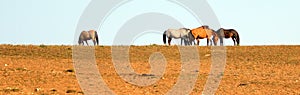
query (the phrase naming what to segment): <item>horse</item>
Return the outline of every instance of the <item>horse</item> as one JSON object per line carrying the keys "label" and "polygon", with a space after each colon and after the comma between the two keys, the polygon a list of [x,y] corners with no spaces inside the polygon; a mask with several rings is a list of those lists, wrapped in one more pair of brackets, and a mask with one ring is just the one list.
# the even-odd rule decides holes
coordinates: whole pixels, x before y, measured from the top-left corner
{"label": "horse", "polygon": [[218,35],[214,29],[212,33],[213,34],[213,38],[212,39],[214,43],[214,44],[216,47],[219,39]]}
{"label": "horse", "polygon": [[[209,28],[209,26],[205,25],[203,26],[201,26],[197,28],[191,30],[191,34],[193,35],[194,39],[198,40],[197,41],[197,45],[199,45],[200,41],[200,39],[208,38],[207,39],[207,45],[208,47],[210,42],[210,46],[212,46],[212,42],[214,42],[214,45],[217,45],[218,37],[214,30]],[[213,41],[211,38],[213,35]]]}
{"label": "horse", "polygon": [[232,38],[233,41],[235,46],[237,45],[238,47],[240,44],[240,38],[238,32],[234,29],[228,29],[220,28],[217,32],[220,37],[221,37],[220,44],[223,45],[223,38],[228,39],[228,38]]}
{"label": "horse", "polygon": [[89,45],[87,41],[89,40],[93,40],[94,46],[97,44],[98,45],[99,45],[99,41],[97,31],[93,30],[89,30],[91,31],[82,31],[79,37],[78,44],[80,45],[84,45],[84,40],[88,46]]}
{"label": "horse", "polygon": [[181,46],[182,44],[183,39],[185,43],[185,45],[192,45],[188,42],[190,42],[189,40],[192,35],[191,36],[190,29],[186,28],[181,28],[179,29],[170,29],[166,30],[163,34],[163,41],[166,46],[166,38],[168,38],[168,45],[171,45],[171,42],[172,38],[178,39],[181,38]]}

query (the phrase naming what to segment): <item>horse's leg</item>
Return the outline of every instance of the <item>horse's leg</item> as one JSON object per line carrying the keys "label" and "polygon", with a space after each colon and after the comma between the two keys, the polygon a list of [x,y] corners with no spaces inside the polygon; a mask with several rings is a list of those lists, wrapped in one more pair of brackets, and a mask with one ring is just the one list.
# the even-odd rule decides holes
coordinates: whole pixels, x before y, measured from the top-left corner
{"label": "horse's leg", "polygon": [[190,44],[189,39],[187,38],[185,39],[184,40],[185,46],[189,46]]}
{"label": "horse's leg", "polygon": [[182,43],[183,39],[181,37],[181,45],[182,47]]}
{"label": "horse's leg", "polygon": [[190,39],[186,39],[186,45],[190,46],[191,44],[192,43],[188,40]]}
{"label": "horse's leg", "polygon": [[232,37],[233,43],[234,41],[234,46],[236,46],[236,42],[234,37]]}
{"label": "horse's leg", "polygon": [[201,39],[197,39],[197,44],[199,47],[200,40]]}
{"label": "horse's leg", "polygon": [[212,37],[210,40],[210,46],[212,46],[213,42]]}
{"label": "horse's leg", "polygon": [[93,40],[94,46],[96,46],[96,40]]}
{"label": "horse's leg", "polygon": [[207,38],[207,46],[209,46],[209,38]]}
{"label": "horse's leg", "polygon": [[169,37],[168,40],[169,47],[171,44],[171,40],[173,39]]}
{"label": "horse's leg", "polygon": [[87,41],[86,39],[85,43],[86,41],[87,46],[89,46],[88,42]]}
{"label": "horse's leg", "polygon": [[189,38],[185,40],[187,41],[186,42],[189,47],[191,44],[191,42]]}
{"label": "horse's leg", "polygon": [[220,39],[220,46],[223,46],[223,42],[224,38],[222,36]]}
{"label": "horse's leg", "polygon": [[212,38],[211,40],[209,37],[208,42],[210,42],[210,46],[212,46]]}
{"label": "horse's leg", "polygon": [[81,45],[84,46],[84,41],[83,42],[82,40]]}
{"label": "horse's leg", "polygon": [[187,45],[186,40],[187,39],[182,39],[184,44],[185,47]]}

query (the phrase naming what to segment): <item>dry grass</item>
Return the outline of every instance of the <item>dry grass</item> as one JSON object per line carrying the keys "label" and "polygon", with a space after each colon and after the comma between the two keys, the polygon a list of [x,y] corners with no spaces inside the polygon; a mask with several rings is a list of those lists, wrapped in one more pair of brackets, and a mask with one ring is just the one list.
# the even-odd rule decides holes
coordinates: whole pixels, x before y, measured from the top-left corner
{"label": "dry grass", "polygon": [[[72,46],[48,46],[44,45],[34,46],[27,45],[27,46],[0,45],[0,95],[11,94],[19,95],[20,94],[38,94],[42,95],[53,94],[83,94],[76,79],[72,59]],[[237,47],[227,47],[227,63],[223,78],[216,94],[271,94],[285,95],[286,94],[300,94],[300,46],[241,46]],[[130,61],[132,66],[137,73],[142,74],[150,72],[150,66],[148,62],[149,57],[155,52],[159,52],[164,55],[167,61],[167,67],[162,79],[153,85],[142,87],[133,85],[121,79],[114,70],[111,57],[111,47],[105,46],[100,46],[96,47],[96,59],[99,70],[104,80],[113,91],[117,94],[131,95],[142,94],[164,94],[176,83],[180,70],[180,54],[177,46],[165,46],[154,45],[150,46],[130,46]],[[198,47],[201,63],[198,79],[192,94],[197,94],[201,93],[210,69],[211,58],[206,55],[210,53],[210,47]]]}

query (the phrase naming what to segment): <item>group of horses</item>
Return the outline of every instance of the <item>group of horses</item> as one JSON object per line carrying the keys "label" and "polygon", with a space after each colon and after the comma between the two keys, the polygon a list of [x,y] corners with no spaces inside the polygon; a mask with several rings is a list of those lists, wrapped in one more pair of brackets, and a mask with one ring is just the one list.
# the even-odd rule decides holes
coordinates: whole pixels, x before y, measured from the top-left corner
{"label": "group of horses", "polygon": [[183,41],[184,41],[185,45],[192,45],[192,44],[196,45],[196,42],[195,44],[194,40],[197,40],[197,44],[198,46],[200,42],[200,39],[207,39],[207,46],[212,46],[212,43],[214,43],[214,45],[217,45],[219,38],[220,40],[220,45],[223,45],[223,38],[229,39],[227,38],[232,38],[234,45],[238,45],[240,44],[240,40],[239,35],[237,31],[233,29],[227,29],[221,28],[216,31],[212,29],[208,28],[210,27],[206,25],[204,25],[194,29],[183,28],[177,29],[170,29],[166,30],[163,34],[163,41],[166,46],[166,38],[168,38],[168,45],[171,45],[171,42],[172,38],[177,39],[181,38],[181,46]]}
{"label": "group of horses", "polygon": [[[199,45],[200,41],[200,39],[207,39],[207,46],[211,45],[211,47],[213,42],[216,46],[220,38],[220,45],[223,45],[223,38],[229,39],[227,38],[232,38],[234,45],[238,45],[240,44],[240,40],[239,35],[237,31],[233,29],[227,29],[221,28],[216,31],[212,29],[208,28],[210,27],[206,25],[204,25],[194,29],[183,28],[177,29],[170,29],[166,30],[163,34],[163,41],[165,45],[166,43],[166,38],[168,38],[168,45],[171,45],[171,42],[172,38],[177,39],[181,38],[181,46],[183,41],[184,41],[185,45],[193,45]],[[89,45],[87,41],[89,40],[93,40],[94,45],[99,45],[99,41],[97,31],[93,30],[89,30],[91,31],[82,31],[79,37],[78,44],[80,45],[84,45],[84,41],[87,45]],[[197,44],[195,42],[195,40],[197,40]]]}

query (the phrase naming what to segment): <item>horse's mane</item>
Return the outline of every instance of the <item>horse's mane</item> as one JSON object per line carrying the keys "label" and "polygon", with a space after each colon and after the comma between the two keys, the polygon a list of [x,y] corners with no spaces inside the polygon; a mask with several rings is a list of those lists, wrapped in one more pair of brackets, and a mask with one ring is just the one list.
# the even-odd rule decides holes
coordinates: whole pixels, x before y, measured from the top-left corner
{"label": "horse's mane", "polygon": [[180,28],[185,30],[187,31],[191,29],[186,28]]}
{"label": "horse's mane", "polygon": [[197,28],[209,29],[209,26],[208,25],[204,25]]}
{"label": "horse's mane", "polygon": [[227,29],[221,28],[218,30],[222,30],[220,29],[227,31],[237,31],[234,29]]}

